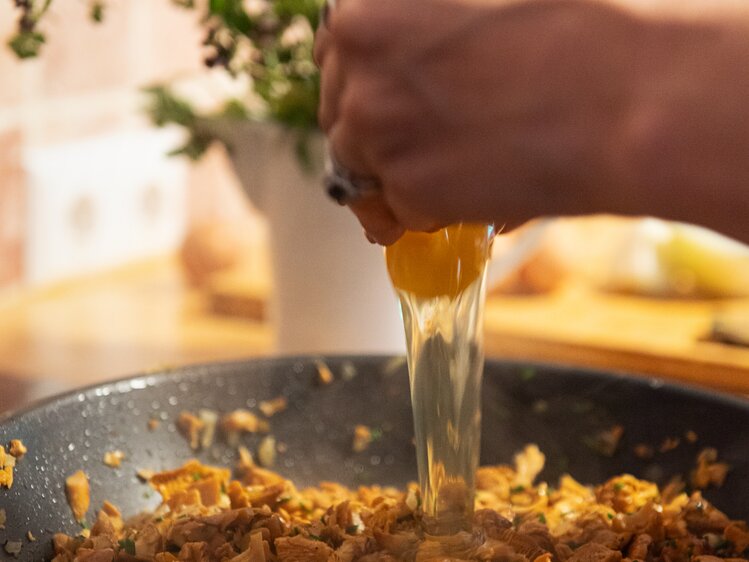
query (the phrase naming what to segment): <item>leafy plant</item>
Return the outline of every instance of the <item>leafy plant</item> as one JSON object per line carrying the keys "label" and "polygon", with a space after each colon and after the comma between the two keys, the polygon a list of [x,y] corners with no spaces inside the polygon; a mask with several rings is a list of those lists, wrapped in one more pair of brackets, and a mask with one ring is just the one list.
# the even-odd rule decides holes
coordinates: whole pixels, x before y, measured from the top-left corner
{"label": "leafy plant", "polygon": [[[233,77],[245,75],[251,79],[252,90],[264,103],[263,116],[298,132],[298,153],[303,159],[306,152],[305,138],[317,127],[317,109],[320,90],[319,73],[312,59],[313,39],[324,0],[175,0],[170,2],[184,9],[199,11],[204,29],[205,64],[209,67],[222,67]],[[228,99],[222,108],[209,114],[200,114],[186,99],[180,98],[168,85],[160,84],[145,89],[149,99],[147,110],[156,125],[178,124],[190,132],[186,145],[173,152],[198,159],[214,139],[197,125],[201,119],[214,117],[246,119],[256,115],[244,100]],[[38,56],[47,38],[39,26],[54,0],[12,0],[19,14],[16,33],[7,43],[20,59]],[[107,13],[105,0],[90,0],[90,18],[95,22],[103,21]]]}

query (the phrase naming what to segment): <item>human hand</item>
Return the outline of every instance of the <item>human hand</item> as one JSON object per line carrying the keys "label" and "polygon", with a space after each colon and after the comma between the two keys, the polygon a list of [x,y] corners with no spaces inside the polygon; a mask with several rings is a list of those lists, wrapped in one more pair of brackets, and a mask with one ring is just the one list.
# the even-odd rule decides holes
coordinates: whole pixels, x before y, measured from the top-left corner
{"label": "human hand", "polygon": [[430,230],[458,221],[506,222],[512,227],[539,215],[576,214],[598,210],[598,187],[605,181],[611,190],[616,162],[613,148],[631,107],[638,60],[646,26],[636,18],[614,7],[586,0],[528,0],[512,3],[482,3],[457,0],[340,0],[317,38],[316,58],[322,69],[321,127],[329,136],[332,150],[339,162],[356,174],[378,177],[382,192],[350,205],[373,240],[386,244],[394,242],[405,229]]}

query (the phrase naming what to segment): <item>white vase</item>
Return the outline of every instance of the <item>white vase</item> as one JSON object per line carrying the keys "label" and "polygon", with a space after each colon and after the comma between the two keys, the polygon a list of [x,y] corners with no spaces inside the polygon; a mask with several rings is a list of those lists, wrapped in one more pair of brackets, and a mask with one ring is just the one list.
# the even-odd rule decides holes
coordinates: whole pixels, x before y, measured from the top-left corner
{"label": "white vase", "polygon": [[269,226],[274,292],[270,309],[277,336],[277,351],[284,354],[311,353],[404,353],[405,341],[397,300],[388,278],[382,248],[368,242],[353,214],[330,200],[322,188],[323,136],[315,133],[309,139],[310,154],[315,165],[313,170],[305,169],[295,151],[296,135],[276,125],[247,121],[221,121],[208,123],[206,128],[226,144],[242,186],[254,204],[266,218]]}

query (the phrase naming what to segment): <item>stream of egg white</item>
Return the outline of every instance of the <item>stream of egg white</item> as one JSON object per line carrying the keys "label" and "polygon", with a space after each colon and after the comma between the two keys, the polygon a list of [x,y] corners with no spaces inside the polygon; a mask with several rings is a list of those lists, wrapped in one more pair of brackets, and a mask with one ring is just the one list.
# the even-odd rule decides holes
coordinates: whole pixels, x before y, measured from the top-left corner
{"label": "stream of egg white", "polygon": [[473,513],[475,489],[475,473],[479,463],[481,416],[480,400],[484,359],[482,335],[482,316],[485,297],[485,269],[471,285],[455,297],[420,298],[402,290],[398,291],[405,328],[419,478],[426,531],[434,535],[449,535],[469,528]]}

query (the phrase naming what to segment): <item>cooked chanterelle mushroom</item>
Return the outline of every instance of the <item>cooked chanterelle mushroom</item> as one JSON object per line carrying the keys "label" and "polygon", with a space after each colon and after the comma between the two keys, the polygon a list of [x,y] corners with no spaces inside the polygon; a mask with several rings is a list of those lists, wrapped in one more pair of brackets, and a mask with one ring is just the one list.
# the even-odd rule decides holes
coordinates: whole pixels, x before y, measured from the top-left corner
{"label": "cooked chanterelle mushroom", "polygon": [[[373,486],[352,490],[336,483],[323,483],[319,487],[300,490],[280,475],[255,465],[246,450],[243,455],[240,480],[232,480],[228,469],[206,466],[194,460],[177,469],[150,475],[149,483],[163,498],[157,511],[124,521],[115,506],[105,503],[87,537],[55,536],[55,562],[356,562],[450,562],[473,561],[518,562],[715,562],[745,559],[749,545],[749,532],[745,523],[733,521],[709,504],[697,490],[689,495],[673,484],[661,490],[654,484],[626,475],[618,476],[597,487],[584,486],[569,476],[562,477],[556,488],[535,481],[543,466],[543,454],[531,445],[516,457],[515,466],[484,467],[478,470],[476,510],[470,530],[448,537],[431,537],[422,532],[419,495],[414,484],[404,491]],[[702,456],[700,463],[715,463],[712,452]],[[73,483],[86,478],[79,473]]]}
{"label": "cooked chanterelle mushroom", "polygon": [[66,493],[70,507],[75,517],[76,521],[84,521],[85,517],[90,505],[90,489],[88,477],[83,471],[79,470],[66,479]]}
{"label": "cooked chanterelle mushroom", "polygon": [[17,461],[21,460],[28,451],[23,442],[19,439],[14,439],[10,441],[7,452],[4,446],[0,445],[0,489],[5,488],[9,489],[13,486],[14,480],[14,470],[16,467]]}

